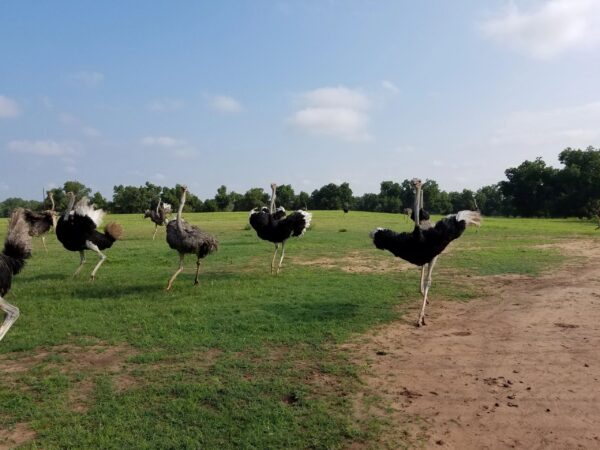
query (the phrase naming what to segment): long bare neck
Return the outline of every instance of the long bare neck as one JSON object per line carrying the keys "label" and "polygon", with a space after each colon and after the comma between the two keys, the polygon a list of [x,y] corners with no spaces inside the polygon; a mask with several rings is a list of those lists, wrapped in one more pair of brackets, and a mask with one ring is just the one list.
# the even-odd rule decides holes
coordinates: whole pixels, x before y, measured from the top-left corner
{"label": "long bare neck", "polygon": [[275,210],[276,191],[276,187],[272,187],[272,193],[270,207],[270,213],[273,214]]}
{"label": "long bare neck", "polygon": [[73,196],[71,196],[69,200],[69,203],[67,208],[64,214],[64,219],[66,220],[68,217],[71,210],[73,209],[75,201],[75,197]]}
{"label": "long bare neck", "polygon": [[49,198],[52,206],[51,207],[51,211],[54,211],[55,209],[55,203],[54,198],[52,192],[49,192],[48,195]]}
{"label": "long bare neck", "polygon": [[419,217],[421,205],[420,206],[421,200],[421,186],[416,184],[415,189],[416,189],[415,196],[415,200],[413,212],[414,214],[414,220],[417,227],[419,227]]}
{"label": "long bare neck", "polygon": [[186,198],[186,191],[183,191],[181,198],[179,207],[177,215],[177,220],[178,224],[181,224],[182,218],[182,213],[184,206]]}

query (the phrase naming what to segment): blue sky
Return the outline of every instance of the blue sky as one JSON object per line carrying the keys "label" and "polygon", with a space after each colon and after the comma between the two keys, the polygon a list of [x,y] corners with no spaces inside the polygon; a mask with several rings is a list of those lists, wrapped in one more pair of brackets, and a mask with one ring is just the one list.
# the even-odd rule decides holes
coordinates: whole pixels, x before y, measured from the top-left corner
{"label": "blue sky", "polygon": [[558,164],[556,156],[564,147],[600,146],[600,2],[595,0],[389,1],[228,1],[194,2],[40,1],[0,1],[0,199],[12,196],[39,198],[43,189],[60,185],[67,179],[77,179],[110,198],[114,184],[143,184],[146,180],[163,185],[185,183],[202,198],[212,197],[221,183],[240,193],[255,185],[267,188],[271,180],[310,192],[328,182],[348,181],[356,194],[378,191],[380,181],[417,177],[435,179],[446,190],[474,189],[503,179],[504,169],[541,155],[550,164]]}

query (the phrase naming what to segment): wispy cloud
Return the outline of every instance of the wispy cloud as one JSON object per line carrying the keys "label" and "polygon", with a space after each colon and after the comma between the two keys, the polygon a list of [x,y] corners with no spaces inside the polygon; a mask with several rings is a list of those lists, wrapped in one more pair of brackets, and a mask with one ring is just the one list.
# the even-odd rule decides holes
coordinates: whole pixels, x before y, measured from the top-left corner
{"label": "wispy cloud", "polygon": [[537,8],[527,11],[520,10],[516,3],[511,2],[505,10],[494,17],[480,23],[480,29],[485,36],[511,48],[539,59],[549,59],[569,50],[596,47],[600,42],[600,3],[596,0],[551,0],[538,4]]}
{"label": "wispy cloud", "polygon": [[372,139],[367,130],[367,126],[369,118],[367,114],[370,104],[368,97],[361,92],[341,86],[335,87],[325,87],[306,92],[300,95],[300,107],[288,121],[297,128],[310,134],[321,135],[328,135],[348,141],[364,141]]}
{"label": "wispy cloud", "polygon": [[150,101],[147,105],[147,109],[152,112],[171,112],[179,110],[183,108],[184,102],[178,99],[166,98],[162,99],[157,99]]}
{"label": "wispy cloud", "polygon": [[98,87],[103,83],[105,78],[104,74],[96,71],[80,71],[70,75],[70,79],[86,87]]}
{"label": "wispy cloud", "polygon": [[183,140],[167,136],[149,136],[142,138],[141,143],[145,146],[173,147],[178,146],[184,145],[187,143]]}
{"label": "wispy cloud", "polygon": [[210,103],[211,107],[215,110],[221,113],[231,114],[235,114],[241,112],[243,108],[240,102],[232,97],[223,95],[216,95],[211,98]]}
{"label": "wispy cloud", "polygon": [[163,149],[179,159],[187,159],[195,157],[197,154],[196,148],[185,140],[175,138],[168,136],[146,136],[140,140],[142,146],[159,148]]}
{"label": "wispy cloud", "polygon": [[64,113],[60,113],[58,116],[59,120],[62,124],[67,126],[76,128],[85,136],[89,138],[94,138],[101,137],[101,132],[95,128],[91,126],[86,124],[80,119],[70,114]]}
{"label": "wispy cloud", "polygon": [[400,88],[390,81],[384,79],[381,83],[382,87],[387,90],[393,94],[399,94],[400,92]]}
{"label": "wispy cloud", "polygon": [[79,154],[79,145],[74,142],[59,142],[51,140],[13,140],[7,143],[7,148],[13,152],[23,154],[31,154],[41,156],[52,156],[65,157]]}
{"label": "wispy cloud", "polygon": [[14,100],[6,96],[0,95],[0,119],[7,118],[13,118],[18,116],[22,113],[22,109],[18,103]]}
{"label": "wispy cloud", "polygon": [[600,121],[600,102],[592,102],[585,104],[544,110],[530,111],[520,111],[514,112],[507,117],[491,138],[491,144],[495,146],[511,147],[519,149],[527,148],[547,149],[555,154],[567,146],[576,147],[585,147],[597,143],[600,139],[600,129],[598,125]]}

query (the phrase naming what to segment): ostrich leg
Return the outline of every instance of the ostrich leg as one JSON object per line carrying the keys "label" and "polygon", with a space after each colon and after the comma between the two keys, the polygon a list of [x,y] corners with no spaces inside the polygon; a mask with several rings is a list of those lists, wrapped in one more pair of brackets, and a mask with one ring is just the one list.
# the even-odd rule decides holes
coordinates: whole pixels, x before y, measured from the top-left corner
{"label": "ostrich leg", "polygon": [[179,254],[180,258],[180,265],[178,269],[173,275],[169,281],[166,289],[168,292],[171,288],[174,281],[179,274],[183,271],[184,265],[184,255],[185,254],[181,253]]}
{"label": "ostrich leg", "polygon": [[153,240],[155,240],[156,234],[157,234],[158,226],[159,225],[155,224],[155,228],[153,236]]}
{"label": "ostrich leg", "polygon": [[277,254],[279,244],[276,243],[275,245],[275,249],[274,254],[272,259],[271,270],[271,274],[273,274],[274,269],[275,261]]}
{"label": "ostrich leg", "polygon": [[432,274],[433,268],[437,260],[437,255],[427,264],[428,268],[427,269],[427,284],[426,284],[423,296],[423,302],[422,307],[417,324],[418,327],[426,324],[424,319],[425,313],[425,308],[428,301],[427,299],[432,280]]}
{"label": "ostrich leg", "polygon": [[285,242],[286,241],[282,242],[282,251],[281,256],[277,270],[276,275],[278,275],[280,271],[283,259],[284,259],[285,251]]}
{"label": "ostrich leg", "polygon": [[85,254],[83,250],[81,250],[80,253],[80,264],[73,275],[73,277],[76,277],[79,273],[81,271],[82,267],[86,260],[85,258]]}
{"label": "ostrich leg", "polygon": [[19,309],[15,306],[10,304],[0,297],[0,310],[4,311],[6,314],[4,321],[0,327],[0,340],[2,340],[5,335],[14,323],[18,318],[20,314]]}
{"label": "ostrich leg", "polygon": [[428,266],[428,264],[424,264],[421,268],[420,288],[420,291],[422,295],[424,294],[425,290],[425,276],[426,266]]}
{"label": "ostrich leg", "polygon": [[45,240],[45,236],[41,236],[41,238],[43,245],[44,248],[46,253],[48,253],[48,251]]}
{"label": "ostrich leg", "polygon": [[195,280],[194,284],[197,285],[199,284],[199,280],[198,280],[200,268],[201,261],[200,263],[200,258],[198,258],[197,263],[196,261],[197,267],[196,273]]}
{"label": "ostrich leg", "polygon": [[103,263],[106,259],[106,257],[100,250],[97,246],[90,241],[87,241],[86,244],[89,249],[94,251],[100,256],[100,260],[99,261],[93,270],[91,274],[91,281],[95,280],[95,276],[98,270]]}

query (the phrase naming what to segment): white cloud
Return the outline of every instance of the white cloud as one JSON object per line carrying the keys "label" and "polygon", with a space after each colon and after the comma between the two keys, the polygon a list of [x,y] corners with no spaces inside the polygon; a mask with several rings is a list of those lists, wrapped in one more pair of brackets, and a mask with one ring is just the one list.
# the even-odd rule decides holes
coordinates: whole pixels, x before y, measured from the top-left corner
{"label": "white cloud", "polygon": [[184,102],[180,100],[168,98],[164,98],[162,99],[155,99],[148,103],[147,109],[152,112],[171,112],[179,110],[183,108]]}
{"label": "white cloud", "polygon": [[13,118],[18,116],[21,114],[22,110],[19,104],[14,100],[6,96],[0,95],[0,119],[7,118]]}
{"label": "white cloud", "polygon": [[82,134],[86,136],[86,137],[95,138],[100,137],[103,135],[100,131],[93,127],[85,125],[81,129]]}
{"label": "white cloud", "polygon": [[591,48],[600,43],[600,2],[596,0],[551,0],[538,4],[536,8],[528,12],[520,10],[516,4],[511,2],[506,10],[496,16],[481,23],[480,28],[484,35],[502,44],[539,59],[549,59],[571,49]]}
{"label": "white cloud", "polygon": [[301,106],[288,121],[297,128],[310,134],[323,135],[329,135],[349,141],[364,141],[372,139],[367,130],[368,118],[367,111],[370,105],[370,101],[364,94],[357,90],[353,90],[342,86],[336,87],[325,87],[304,93],[299,97]]}
{"label": "white cloud", "polygon": [[390,81],[386,80],[383,80],[382,83],[381,82],[383,88],[389,91],[394,94],[398,94],[400,93],[400,89],[395,84]]}
{"label": "white cloud", "polygon": [[167,136],[148,136],[141,139],[141,144],[147,147],[155,147],[164,149],[169,151],[170,154],[178,158],[185,159],[194,158],[197,154],[196,149],[190,144],[187,141]]}
{"label": "white cloud", "polygon": [[219,112],[224,113],[238,113],[242,111],[242,106],[240,102],[233,98],[228,96],[218,95],[211,98],[211,104],[212,108]]}
{"label": "white cloud", "polygon": [[70,114],[64,113],[60,113],[58,116],[60,122],[64,125],[72,127],[78,128],[81,133],[85,136],[89,138],[96,138],[102,135],[100,131],[93,127],[86,124],[80,119]]}
{"label": "white cloud", "polygon": [[96,87],[101,85],[104,81],[105,76],[101,73],[96,71],[79,71],[81,72],[74,73],[69,76],[74,81],[86,87]]}
{"label": "white cloud", "polygon": [[181,146],[186,144],[185,140],[177,139],[172,137],[166,136],[149,136],[142,138],[141,143],[145,146],[171,147]]}
{"label": "white cloud", "polygon": [[600,139],[600,101],[580,105],[536,111],[521,111],[513,112],[496,131],[491,138],[491,144],[495,146],[506,146],[526,148],[543,148],[548,149],[555,154],[567,146],[576,147],[585,147],[596,144]]}
{"label": "white cloud", "polygon": [[51,140],[15,140],[8,142],[7,147],[12,152],[24,154],[31,154],[41,156],[61,156],[61,157],[78,154],[78,144],[71,142],[59,142]]}

